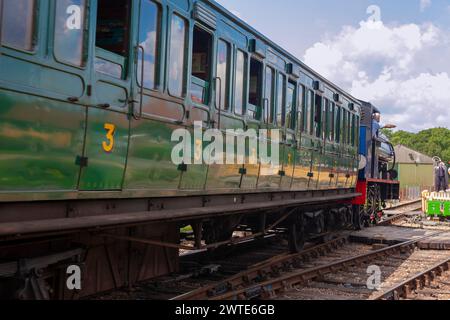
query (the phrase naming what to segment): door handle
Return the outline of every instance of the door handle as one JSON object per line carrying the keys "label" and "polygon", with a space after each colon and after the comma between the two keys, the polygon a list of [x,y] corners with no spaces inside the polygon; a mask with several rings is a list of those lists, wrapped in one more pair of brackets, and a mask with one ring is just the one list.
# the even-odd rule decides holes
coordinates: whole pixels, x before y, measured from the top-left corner
{"label": "door handle", "polygon": [[145,49],[142,45],[138,45],[137,48],[137,52],[141,51],[142,52],[141,63],[141,68],[140,87],[140,96],[139,107],[139,111],[137,115],[136,115],[133,110],[133,116],[136,120],[140,120],[142,118],[143,110],[144,87],[144,81],[145,61]]}
{"label": "door handle", "polygon": [[269,110],[269,100],[268,98],[264,98],[263,101],[262,115],[263,121],[264,123],[269,124],[269,120],[270,118],[269,112],[272,110]]}
{"label": "door handle", "polygon": [[216,96],[217,94],[217,83],[219,84],[219,88],[218,92],[219,96],[219,103],[217,106],[217,97],[215,103],[216,108],[218,111],[218,121],[217,121],[219,131],[221,128],[221,121],[222,103],[222,81],[221,77],[215,77],[214,79],[216,86]]}
{"label": "door handle", "polygon": [[69,97],[66,99],[70,102],[74,103],[79,101],[79,98],[77,97]]}

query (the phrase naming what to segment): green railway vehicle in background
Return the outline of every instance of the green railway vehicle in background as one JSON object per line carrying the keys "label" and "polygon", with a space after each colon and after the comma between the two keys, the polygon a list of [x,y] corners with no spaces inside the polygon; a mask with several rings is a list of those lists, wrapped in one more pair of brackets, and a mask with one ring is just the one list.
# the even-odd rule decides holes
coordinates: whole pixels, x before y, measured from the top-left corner
{"label": "green railway vehicle in background", "polygon": [[[198,246],[230,240],[234,230],[244,227],[256,234],[266,234],[277,228],[285,231],[294,251],[301,248],[307,234],[323,232],[348,225],[361,226],[359,207],[352,205],[358,173],[361,102],[331,83],[212,0],[0,0],[1,15],[0,80],[0,264],[39,257],[45,265],[29,267],[20,278],[0,273],[0,297],[69,299],[88,295],[178,270],[179,229],[191,225]],[[174,164],[170,158],[176,143],[171,138],[176,129],[186,129],[194,136],[195,122],[203,123],[203,129],[242,129],[281,129],[280,164],[276,167],[264,165]],[[65,287],[65,268],[72,264],[84,264],[85,285],[76,295]],[[194,140],[192,148],[206,143]],[[38,283],[39,291],[29,283]],[[46,273],[33,272],[42,268]]]}

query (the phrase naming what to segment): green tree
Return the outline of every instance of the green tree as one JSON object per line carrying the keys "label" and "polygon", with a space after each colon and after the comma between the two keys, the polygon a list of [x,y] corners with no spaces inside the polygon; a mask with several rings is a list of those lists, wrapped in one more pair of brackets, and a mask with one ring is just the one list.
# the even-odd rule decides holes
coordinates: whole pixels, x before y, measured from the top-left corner
{"label": "green tree", "polygon": [[389,138],[393,145],[401,144],[431,157],[437,156],[447,163],[450,161],[450,130],[445,128],[435,128],[424,130],[416,134],[405,131],[400,131],[394,132],[391,130],[383,130],[383,133]]}

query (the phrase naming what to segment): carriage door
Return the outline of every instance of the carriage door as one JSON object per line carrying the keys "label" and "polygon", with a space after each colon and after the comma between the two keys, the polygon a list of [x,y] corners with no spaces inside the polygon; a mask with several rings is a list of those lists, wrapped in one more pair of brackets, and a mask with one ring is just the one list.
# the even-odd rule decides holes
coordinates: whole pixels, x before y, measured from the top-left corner
{"label": "carriage door", "polygon": [[285,134],[285,141],[282,163],[283,163],[283,167],[281,175],[282,177],[281,186],[283,190],[290,190],[292,187],[293,177],[295,165],[295,156],[297,149],[297,141],[295,133],[296,124],[294,115],[296,111],[297,98],[296,96],[297,92],[296,87],[296,83],[289,80],[287,86],[286,109],[283,113],[284,118]]}
{"label": "carriage door", "polygon": [[129,101],[133,100],[131,92],[131,73],[134,68],[128,68],[133,55],[134,50],[130,43],[131,12],[132,12],[131,0],[97,0],[97,7],[92,10],[93,14],[91,27],[96,30],[95,36],[94,59],[92,74],[92,102],[88,109],[88,120],[86,134],[85,153],[81,164],[83,168],[80,180],[80,190],[90,191],[111,190],[118,190],[122,188],[128,146],[129,128]]}

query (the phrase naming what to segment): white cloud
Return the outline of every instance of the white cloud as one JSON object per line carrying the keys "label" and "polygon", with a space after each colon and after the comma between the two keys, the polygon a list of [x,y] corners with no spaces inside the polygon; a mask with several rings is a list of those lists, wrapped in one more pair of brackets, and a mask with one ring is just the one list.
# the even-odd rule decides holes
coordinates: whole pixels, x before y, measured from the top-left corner
{"label": "white cloud", "polygon": [[448,35],[432,24],[426,24],[422,25],[410,24],[391,26],[386,25],[382,22],[361,22],[358,28],[347,26],[342,29],[340,33],[330,38],[317,43],[307,50],[304,56],[305,63],[339,85],[348,90],[356,97],[365,100],[370,101],[379,107],[384,113],[384,122],[394,122],[401,129],[417,131],[425,128],[439,126],[450,127],[450,63],[447,58],[450,54],[450,39]]}
{"label": "white cloud", "polygon": [[420,0],[420,11],[423,12],[429,7],[432,5],[432,1],[430,0]]}

